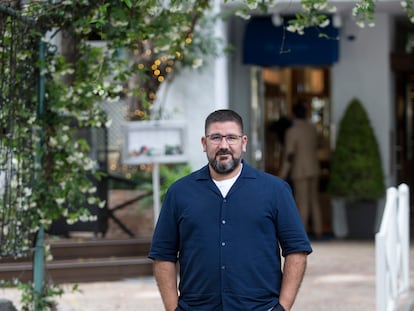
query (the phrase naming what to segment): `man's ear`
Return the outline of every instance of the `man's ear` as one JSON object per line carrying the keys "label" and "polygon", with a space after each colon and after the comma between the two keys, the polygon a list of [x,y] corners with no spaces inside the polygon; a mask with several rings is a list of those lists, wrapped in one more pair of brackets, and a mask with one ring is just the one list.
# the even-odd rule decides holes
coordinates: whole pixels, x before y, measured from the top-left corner
{"label": "man's ear", "polygon": [[248,137],[244,135],[242,138],[242,151],[245,152],[247,151],[247,147]]}
{"label": "man's ear", "polygon": [[201,142],[203,147],[203,151],[206,152],[206,137],[204,136],[201,137]]}

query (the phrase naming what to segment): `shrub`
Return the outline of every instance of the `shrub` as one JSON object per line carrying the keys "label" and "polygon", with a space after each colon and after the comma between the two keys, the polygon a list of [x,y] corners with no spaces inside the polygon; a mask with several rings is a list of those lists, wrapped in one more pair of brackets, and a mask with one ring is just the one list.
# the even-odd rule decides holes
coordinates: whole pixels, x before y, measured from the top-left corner
{"label": "shrub", "polygon": [[382,197],[385,191],[384,178],[378,144],[365,109],[359,100],[354,98],[350,102],[340,122],[337,140],[336,149],[332,152],[330,178],[328,186],[328,191],[332,196],[343,197],[353,200],[374,200]]}

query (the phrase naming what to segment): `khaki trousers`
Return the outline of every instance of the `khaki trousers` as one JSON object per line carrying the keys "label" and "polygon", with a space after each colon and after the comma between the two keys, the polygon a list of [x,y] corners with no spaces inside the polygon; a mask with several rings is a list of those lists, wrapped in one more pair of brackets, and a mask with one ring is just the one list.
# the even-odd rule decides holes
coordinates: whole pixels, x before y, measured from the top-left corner
{"label": "khaki trousers", "polygon": [[295,198],[299,211],[301,217],[306,230],[308,233],[309,222],[309,218],[313,219],[312,220],[312,226],[313,232],[317,238],[322,236],[322,217],[319,203],[318,192],[318,176],[299,179],[293,180],[294,194]]}

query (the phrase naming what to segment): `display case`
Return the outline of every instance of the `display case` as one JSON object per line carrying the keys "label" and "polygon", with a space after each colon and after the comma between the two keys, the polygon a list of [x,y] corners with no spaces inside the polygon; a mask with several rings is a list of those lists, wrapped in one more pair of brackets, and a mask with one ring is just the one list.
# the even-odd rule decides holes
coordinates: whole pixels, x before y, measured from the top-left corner
{"label": "display case", "polygon": [[159,120],[155,121],[139,121],[125,122],[122,126],[123,135],[122,164],[135,165],[155,163],[178,163],[188,161],[186,142],[186,127],[184,122],[168,120]]}

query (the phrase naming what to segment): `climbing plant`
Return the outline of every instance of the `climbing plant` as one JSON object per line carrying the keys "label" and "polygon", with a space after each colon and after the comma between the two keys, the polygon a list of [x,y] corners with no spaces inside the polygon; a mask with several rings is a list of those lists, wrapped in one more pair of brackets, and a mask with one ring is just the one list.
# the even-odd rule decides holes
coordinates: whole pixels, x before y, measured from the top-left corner
{"label": "climbing plant", "polygon": [[[337,12],[337,8],[334,1],[324,0],[299,0],[300,8],[295,14],[295,18],[289,21],[288,31],[295,32],[299,34],[304,34],[306,29],[310,27],[318,27],[323,28],[330,24],[329,16]],[[375,23],[376,1],[372,0],[355,0],[353,1],[352,15],[356,24],[362,28],[367,27],[374,27]],[[244,0],[242,2],[243,6],[238,9],[238,14],[245,18],[249,18],[252,11],[259,10],[263,12],[267,12],[271,9],[277,11],[277,0]],[[402,12],[406,14],[410,22],[414,24],[414,4],[413,0],[403,0],[400,2],[395,2],[395,5],[400,5]],[[232,0],[223,0],[226,2],[232,2]],[[320,36],[324,36],[323,31]]]}

